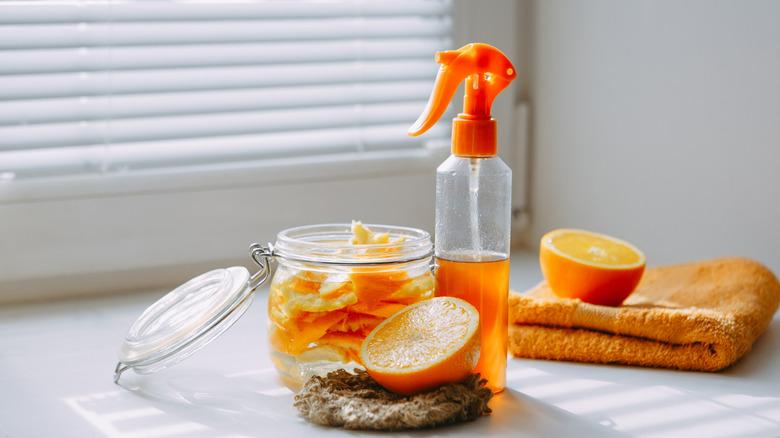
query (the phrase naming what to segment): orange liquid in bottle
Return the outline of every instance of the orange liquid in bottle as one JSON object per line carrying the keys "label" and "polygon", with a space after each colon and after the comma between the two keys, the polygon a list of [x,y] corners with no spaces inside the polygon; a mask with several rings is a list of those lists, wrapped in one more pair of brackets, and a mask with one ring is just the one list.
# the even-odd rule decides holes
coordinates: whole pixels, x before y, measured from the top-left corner
{"label": "orange liquid in bottle", "polygon": [[473,256],[466,255],[455,260],[437,258],[438,267],[436,273],[437,286],[436,295],[455,297],[466,300],[478,310],[480,315],[481,345],[480,359],[474,372],[478,372],[488,381],[487,386],[495,393],[504,391],[506,376],[508,320],[509,259],[499,256],[483,256],[478,259]]}

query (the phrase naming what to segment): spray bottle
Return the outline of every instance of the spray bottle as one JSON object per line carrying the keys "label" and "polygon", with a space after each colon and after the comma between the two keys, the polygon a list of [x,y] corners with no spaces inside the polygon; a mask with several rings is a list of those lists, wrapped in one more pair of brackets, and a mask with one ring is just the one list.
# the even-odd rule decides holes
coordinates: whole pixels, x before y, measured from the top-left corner
{"label": "spray bottle", "polygon": [[437,168],[435,242],[437,295],[463,298],[480,311],[481,345],[480,358],[476,369],[488,382],[488,387],[497,393],[504,389],[507,352],[510,229],[511,225],[511,170],[497,155],[496,120],[491,117],[491,108],[494,98],[516,78],[516,70],[507,57],[496,48],[486,44],[472,43],[457,50],[438,52],[435,59],[441,65],[430,98],[424,111],[407,133],[412,136],[420,135],[434,125],[444,113],[460,83],[465,80],[463,112],[453,119],[451,147],[452,155]]}

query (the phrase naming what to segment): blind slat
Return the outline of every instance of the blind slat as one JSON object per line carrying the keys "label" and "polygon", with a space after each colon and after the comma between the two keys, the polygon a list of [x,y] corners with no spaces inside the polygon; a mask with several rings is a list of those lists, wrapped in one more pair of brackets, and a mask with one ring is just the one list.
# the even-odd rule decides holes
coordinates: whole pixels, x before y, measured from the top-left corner
{"label": "blind slat", "polygon": [[172,172],[184,166],[252,160],[413,148],[420,150],[430,141],[438,142],[447,136],[447,125],[436,126],[424,139],[407,137],[406,129],[424,107],[438,66],[432,60],[432,53],[451,47],[452,13],[450,0],[298,1],[294,2],[187,0],[123,1],[105,0],[0,1],[0,177],[7,179],[91,173],[101,174],[154,168]]}
{"label": "blind slat", "polygon": [[413,121],[426,105],[424,101],[308,108],[300,108],[269,111],[206,114],[128,119],[114,119],[103,121],[74,122],[36,125],[33,130],[25,126],[12,126],[0,127],[0,150],[39,148],[44,147],[81,145],[204,136],[215,136],[233,133],[240,134],[346,126],[362,126],[387,123]]}
{"label": "blind slat", "polygon": [[351,60],[371,60],[413,58],[431,59],[431,54],[449,47],[449,41],[445,38],[403,38],[397,39],[353,40],[225,44],[205,44],[170,46],[79,47],[71,48],[19,50],[0,51],[0,74],[41,73],[128,69],[132,70],[187,67],[259,64],[272,64],[324,62]]}
{"label": "blind slat", "polygon": [[126,2],[112,1],[74,2],[70,3],[58,1],[5,1],[0,16],[0,23],[7,24],[107,21],[134,21],[217,20],[245,19],[337,17],[344,16],[371,16],[446,15],[449,10],[449,2],[440,0],[417,1],[407,0],[396,0],[392,1],[348,2],[299,1],[291,2],[280,1],[255,3],[250,2],[222,1],[215,3],[194,2],[188,3],[183,8],[181,3],[169,2]]}
{"label": "blind slat", "polygon": [[314,86],[281,87],[150,94],[83,97],[6,101],[0,101],[0,125],[29,125],[39,123],[117,119],[126,118],[259,110],[305,107],[314,107],[353,104],[385,103],[416,100],[424,101],[430,92],[431,85],[429,81],[408,81],[342,84]]}
{"label": "blind slat", "polygon": [[[4,165],[13,170],[15,178],[78,173],[124,171],[158,167],[169,167],[230,161],[284,158],[291,156],[378,150],[402,147],[410,148],[417,147],[419,142],[405,135],[399,135],[409,127],[405,124],[390,124],[369,126],[236,136],[205,138],[195,138],[129,143],[119,143],[102,146],[75,146],[50,149],[36,149],[6,152],[2,155]],[[443,137],[446,133],[446,127],[435,126],[428,132],[434,137]]]}
{"label": "blind slat", "polygon": [[443,37],[449,34],[451,26],[450,19],[435,19],[415,17],[365,18],[303,20],[282,20],[211,22],[166,22],[74,23],[27,25],[0,25],[0,49],[59,47],[144,45],[212,43],[268,41],[377,38],[402,37]]}
{"label": "blind slat", "polygon": [[89,96],[105,94],[120,94],[263,87],[386,81],[394,80],[431,79],[435,74],[437,66],[429,60],[404,60],[392,61],[374,61],[248,66],[146,70],[128,70],[28,75],[10,75],[0,78],[0,100],[74,96]]}

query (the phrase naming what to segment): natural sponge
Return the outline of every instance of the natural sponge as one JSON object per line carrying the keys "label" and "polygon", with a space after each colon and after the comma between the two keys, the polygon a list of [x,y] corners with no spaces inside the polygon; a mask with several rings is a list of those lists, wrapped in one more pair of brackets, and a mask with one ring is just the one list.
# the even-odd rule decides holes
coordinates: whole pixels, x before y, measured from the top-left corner
{"label": "natural sponge", "polygon": [[473,420],[489,413],[488,403],[493,393],[483,385],[487,382],[477,374],[470,375],[461,382],[448,384],[424,393],[408,396],[397,394],[384,389],[363,370],[357,370],[354,374],[342,369],[328,373],[325,377],[317,376],[311,377],[295,397],[294,405],[304,417],[316,424],[341,427],[356,430],[396,430],[428,428]]}

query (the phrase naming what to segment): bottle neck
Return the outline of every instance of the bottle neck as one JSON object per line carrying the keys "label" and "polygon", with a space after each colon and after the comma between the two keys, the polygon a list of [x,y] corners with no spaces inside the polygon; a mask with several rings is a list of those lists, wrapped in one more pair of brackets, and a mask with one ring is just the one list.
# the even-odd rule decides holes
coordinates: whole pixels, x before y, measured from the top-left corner
{"label": "bottle neck", "polygon": [[496,156],[497,152],[496,120],[492,118],[473,118],[470,115],[462,113],[453,119],[452,132],[452,154],[456,156],[470,158],[484,158]]}

